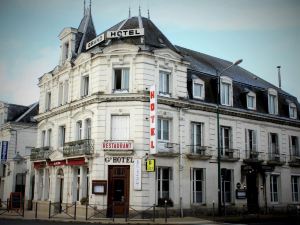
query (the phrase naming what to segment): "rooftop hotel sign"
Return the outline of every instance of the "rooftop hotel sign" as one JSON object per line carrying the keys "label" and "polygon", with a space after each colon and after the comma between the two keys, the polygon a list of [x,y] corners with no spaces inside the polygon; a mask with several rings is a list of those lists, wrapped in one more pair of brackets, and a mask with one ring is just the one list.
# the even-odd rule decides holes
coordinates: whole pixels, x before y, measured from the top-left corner
{"label": "rooftop hotel sign", "polygon": [[133,29],[121,30],[111,31],[107,31],[106,37],[109,39],[114,38],[128,37],[137,36],[143,36],[144,34],[144,28],[140,29]]}
{"label": "rooftop hotel sign", "polygon": [[156,154],[157,150],[156,151],[157,139],[156,133],[157,119],[157,98],[155,85],[152,85],[150,88],[150,154]]}
{"label": "rooftop hotel sign", "polygon": [[89,49],[102,42],[105,40],[104,34],[101,34],[98,36],[97,37],[86,44],[86,49]]}

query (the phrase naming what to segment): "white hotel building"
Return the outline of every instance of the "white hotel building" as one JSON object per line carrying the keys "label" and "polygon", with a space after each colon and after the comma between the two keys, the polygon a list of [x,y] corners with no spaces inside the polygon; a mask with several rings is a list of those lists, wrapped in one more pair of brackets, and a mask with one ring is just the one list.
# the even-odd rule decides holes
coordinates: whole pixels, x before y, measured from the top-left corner
{"label": "white hotel building", "polygon": [[[59,65],[39,79],[40,97],[39,104],[37,148],[33,150],[31,157],[35,170],[34,200],[48,207],[48,201],[64,203],[83,202],[87,196],[89,204],[115,205],[115,214],[122,214],[128,206],[139,207],[161,204],[165,199],[172,200],[174,209],[183,209],[186,213],[190,210],[200,213],[218,203],[217,136],[217,75],[232,63],[227,61],[173,45],[159,30],[151,20],[140,16],[127,18],[96,37],[90,9],[87,9],[78,29],[69,27],[63,29],[59,35],[61,42],[61,55]],[[228,208],[241,208],[245,205],[251,210],[258,208],[283,206],[300,203],[300,162],[299,141],[300,135],[299,104],[295,97],[238,66],[233,66],[220,76],[220,137],[222,192],[222,202]],[[157,153],[149,154],[150,131],[149,89],[156,83],[157,99]],[[146,172],[146,159],[155,159],[155,172]],[[116,38],[111,36],[113,30],[123,36]]]}

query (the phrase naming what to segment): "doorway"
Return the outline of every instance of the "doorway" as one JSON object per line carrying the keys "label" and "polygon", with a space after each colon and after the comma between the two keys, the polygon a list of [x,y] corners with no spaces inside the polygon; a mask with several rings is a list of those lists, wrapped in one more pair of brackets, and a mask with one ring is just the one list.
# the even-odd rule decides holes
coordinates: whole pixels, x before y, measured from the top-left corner
{"label": "doorway", "polygon": [[249,171],[246,177],[247,187],[247,202],[248,212],[250,213],[254,213],[258,211],[258,195],[257,178],[257,173],[256,173],[253,171]]}
{"label": "doorway", "polygon": [[108,166],[108,203],[107,216],[110,217],[115,216],[120,217],[125,215],[129,208],[129,192],[130,170],[130,166]]}
{"label": "doorway", "polygon": [[64,174],[62,169],[59,169],[57,175],[58,192],[59,196],[58,194],[59,205],[58,210],[60,214],[62,210],[63,197],[64,193],[63,194],[64,186]]}

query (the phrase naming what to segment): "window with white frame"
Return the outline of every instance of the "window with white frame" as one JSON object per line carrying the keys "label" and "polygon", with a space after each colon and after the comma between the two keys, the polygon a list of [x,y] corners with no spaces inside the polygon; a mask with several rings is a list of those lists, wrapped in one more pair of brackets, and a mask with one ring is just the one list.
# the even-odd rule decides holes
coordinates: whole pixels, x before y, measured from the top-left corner
{"label": "window with white frame", "polygon": [[89,95],[89,77],[90,76],[86,75],[82,77],[81,86],[81,96],[83,97]]}
{"label": "window with white frame", "polygon": [[111,118],[111,139],[114,140],[129,140],[130,136],[130,116],[128,115],[112,115]]}
{"label": "window with white frame", "polygon": [[48,129],[47,132],[47,146],[49,146],[50,147],[52,143],[51,144],[52,134],[52,129]]}
{"label": "window with white frame", "polygon": [[222,189],[221,195],[223,196],[221,196],[223,204],[226,203],[230,203],[232,202],[233,194],[232,196],[233,188],[233,170],[225,169],[221,169],[221,181],[222,186],[221,191]]}
{"label": "window with white frame", "polygon": [[279,149],[278,134],[276,133],[270,133],[269,136],[269,153],[272,155],[278,155],[279,153]]}
{"label": "window with white frame", "polygon": [[156,172],[157,186],[157,193],[158,199],[164,198],[169,199],[170,197],[170,188],[172,177],[172,168],[168,167],[158,167]]}
{"label": "window with white frame", "polygon": [[199,99],[204,100],[205,92],[205,90],[204,81],[203,81],[200,79],[193,79],[193,98],[195,99]]}
{"label": "window with white frame", "polygon": [[63,126],[59,126],[59,147],[63,147],[65,143],[66,132],[66,128],[65,125],[61,125]]}
{"label": "window with white frame", "polygon": [[192,177],[192,197],[193,203],[205,203],[205,169],[199,168],[192,168],[191,173],[192,171],[191,179]]}
{"label": "window with white frame", "polygon": [[60,106],[68,102],[68,79],[67,81],[61,82],[59,84],[58,102],[59,107]]}
{"label": "window with white frame", "polygon": [[289,117],[293,119],[297,119],[297,108],[295,104],[294,103],[290,103],[289,106]]}
{"label": "window with white frame", "polygon": [[170,141],[170,121],[171,120],[167,119],[158,118],[158,126],[157,124],[158,132],[158,140],[163,141]]}
{"label": "window with white frame", "polygon": [[247,101],[247,108],[253,110],[257,109],[256,108],[256,97],[255,93],[251,92],[250,92],[246,95]]}
{"label": "window with white frame", "polygon": [[299,187],[300,176],[291,176],[292,193],[292,201],[295,202],[299,202],[300,200],[299,195],[299,191],[300,185]]}
{"label": "window with white frame", "polygon": [[221,80],[220,89],[221,99],[221,103],[222,105],[231,106],[232,104],[232,80],[226,77],[223,77],[219,80]]}
{"label": "window with white frame", "polygon": [[269,114],[274,114],[274,115],[278,114],[278,104],[277,91],[273,89],[269,89],[268,94],[268,104]]}
{"label": "window with white frame", "polygon": [[300,157],[299,147],[299,143],[298,138],[297,136],[289,136],[289,137],[290,153],[292,157]]}
{"label": "window with white frame", "polygon": [[46,94],[45,105],[45,111],[49,111],[51,108],[51,92],[47,92]]}
{"label": "window with white frame", "polygon": [[62,105],[63,97],[63,83],[61,83],[63,82],[59,83],[59,87],[58,90],[59,88],[58,93],[58,106]]}
{"label": "window with white frame", "polygon": [[159,74],[159,92],[160,94],[164,94],[169,95],[170,93],[170,73],[165,71],[160,71]]}
{"label": "window with white frame", "polygon": [[44,147],[46,146],[46,130],[43,130],[41,134],[41,146]]}
{"label": "window with white frame", "polygon": [[246,130],[245,137],[246,151],[253,152],[257,151],[257,135],[255,130],[247,129]]}
{"label": "window with white frame", "polygon": [[279,175],[270,175],[270,192],[271,202],[274,203],[278,203],[279,201]]}
{"label": "window with white frame", "polygon": [[82,128],[83,130],[82,125],[82,121],[77,121],[76,126],[76,138],[77,140],[81,140],[82,138]]}
{"label": "window with white frame", "polygon": [[128,92],[129,90],[129,69],[127,68],[124,68],[120,69],[114,69],[114,88],[113,86],[114,91],[123,91]]}
{"label": "window with white frame", "polygon": [[232,134],[231,127],[221,126],[221,155],[225,155],[229,154],[229,149],[233,148],[232,147]]}
{"label": "window with white frame", "polygon": [[85,122],[85,139],[91,139],[91,119],[86,119]]}
{"label": "window with white frame", "polygon": [[202,137],[203,125],[202,123],[197,123],[193,122],[192,124],[192,128],[191,133],[192,139],[191,152],[194,153],[201,154],[201,146],[203,145],[202,141]]}

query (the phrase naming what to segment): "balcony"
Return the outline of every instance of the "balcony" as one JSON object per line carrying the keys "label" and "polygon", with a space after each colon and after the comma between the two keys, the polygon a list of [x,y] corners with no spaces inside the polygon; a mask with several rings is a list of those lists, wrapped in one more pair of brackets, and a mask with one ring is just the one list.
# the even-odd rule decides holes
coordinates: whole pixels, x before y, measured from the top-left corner
{"label": "balcony", "polygon": [[30,158],[32,162],[33,161],[44,160],[49,159],[49,155],[50,155],[52,151],[52,147],[46,146],[45,147],[35,148],[31,150]]}
{"label": "balcony", "polygon": [[222,161],[226,161],[230,162],[237,161],[240,159],[240,153],[239,149],[224,148],[222,149],[222,148],[220,149],[221,153],[221,159]]}
{"label": "balcony", "polygon": [[93,153],[94,147],[94,143],[92,139],[84,139],[82,140],[74,141],[65,143],[63,147],[63,155],[64,157],[68,157],[84,155],[90,155]]}
{"label": "balcony", "polygon": [[289,163],[288,161],[289,165],[289,166],[294,167],[300,167],[300,155],[298,154],[296,155],[291,155],[290,158]]}
{"label": "balcony", "polygon": [[265,157],[264,153],[255,151],[253,149],[252,151],[246,150],[245,153],[245,159],[243,161],[246,163],[262,163],[264,160],[264,155]]}
{"label": "balcony", "polygon": [[179,144],[175,143],[165,142],[158,142],[157,147],[158,147],[157,152],[155,155],[159,157],[178,157],[179,155]]}
{"label": "balcony", "polygon": [[285,164],[286,160],[286,156],[282,154],[276,153],[268,153],[268,157],[267,164],[276,166],[280,166],[284,164]]}
{"label": "balcony", "polygon": [[190,150],[190,153],[186,154],[187,158],[189,158],[191,160],[207,160],[211,158],[212,156],[211,147],[207,146],[191,145],[187,146]]}

